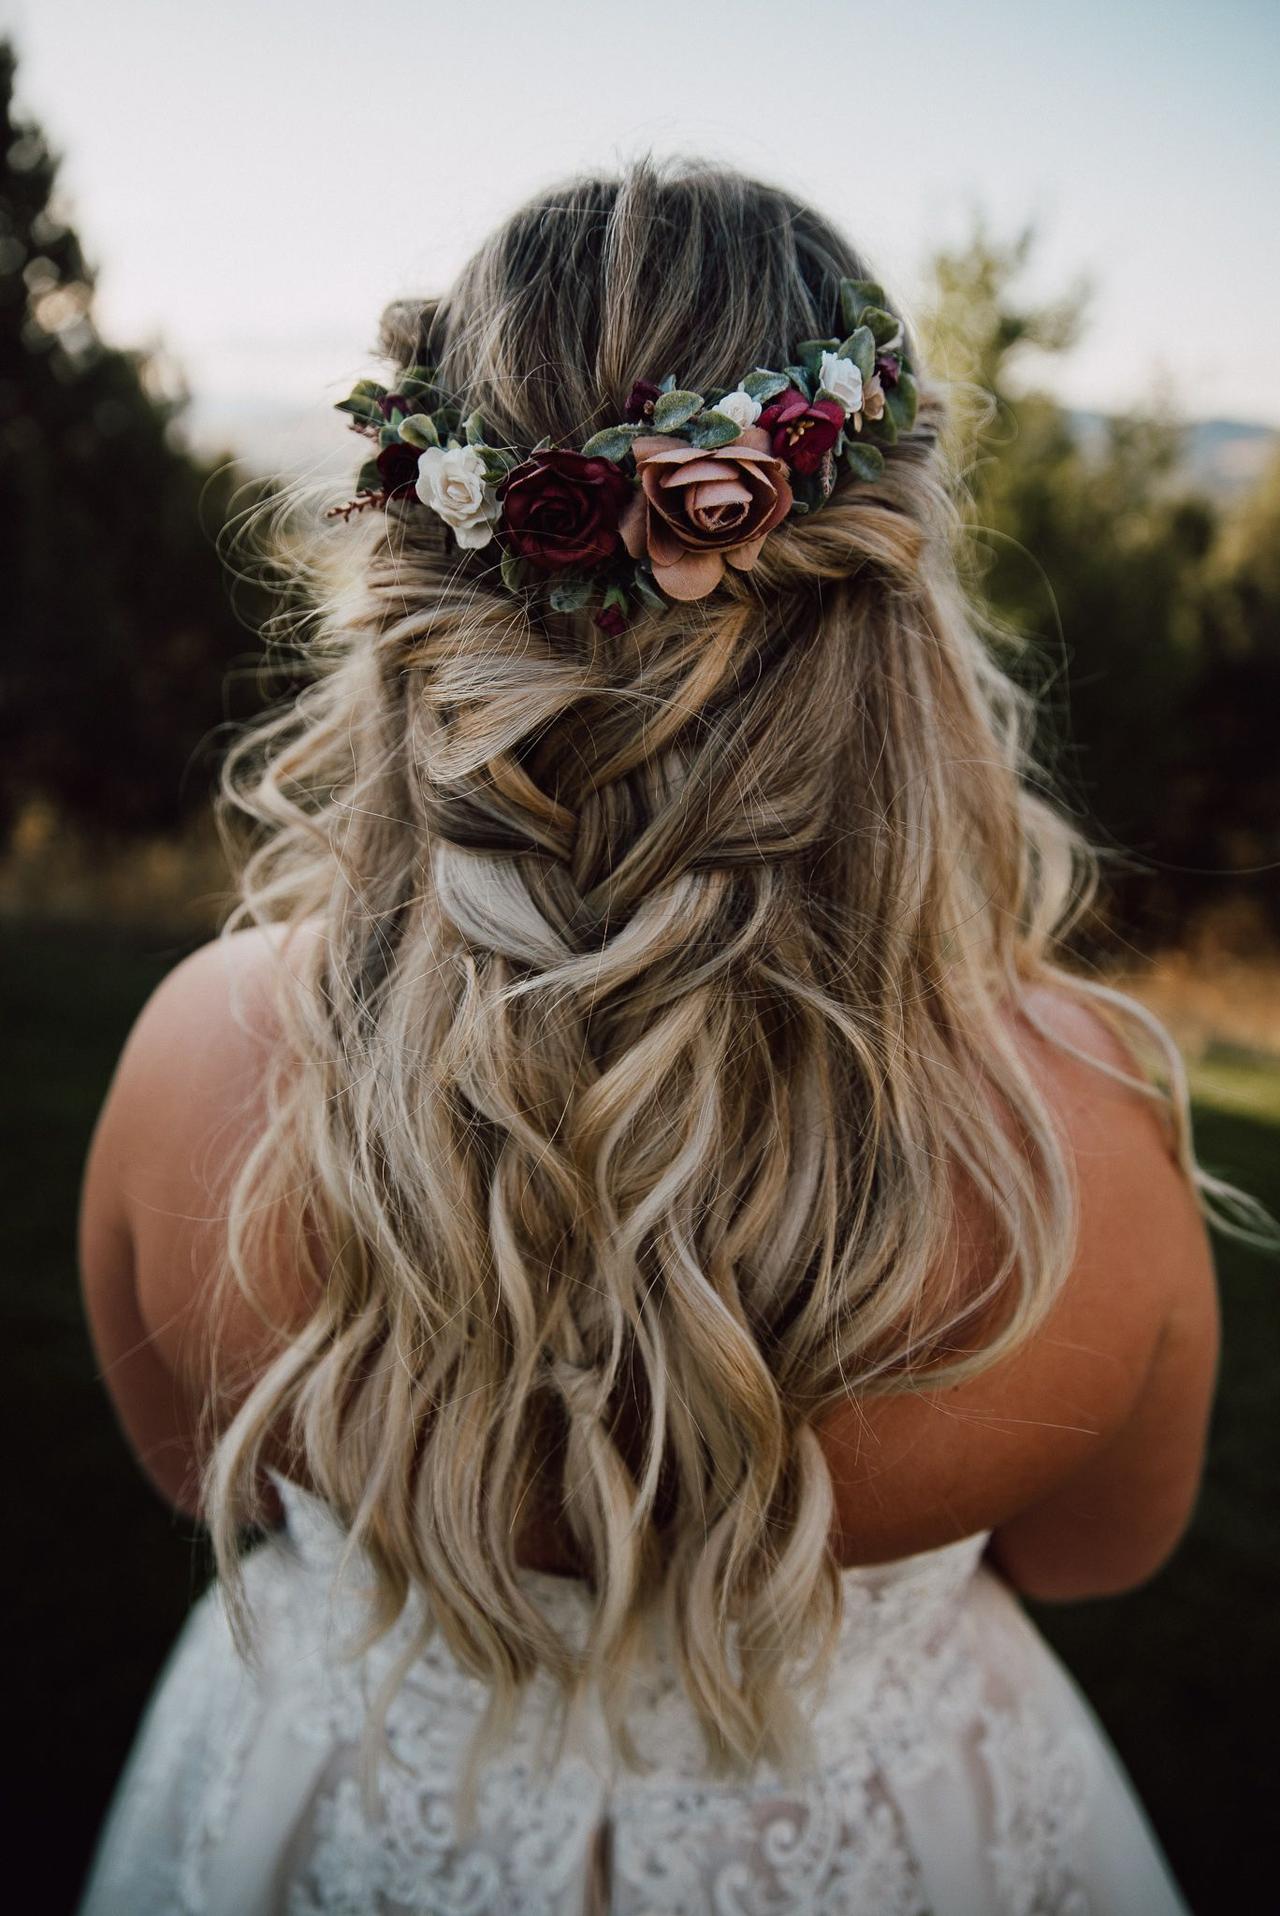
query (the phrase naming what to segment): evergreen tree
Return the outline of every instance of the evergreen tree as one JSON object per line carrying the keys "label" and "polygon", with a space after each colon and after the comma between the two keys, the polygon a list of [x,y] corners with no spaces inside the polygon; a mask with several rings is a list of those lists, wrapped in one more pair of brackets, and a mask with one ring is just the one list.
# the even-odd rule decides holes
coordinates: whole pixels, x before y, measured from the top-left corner
{"label": "evergreen tree", "polygon": [[212,755],[205,749],[221,716],[228,663],[252,650],[252,641],[233,615],[215,542],[230,507],[234,481],[228,469],[204,468],[184,451],[172,431],[182,403],[157,396],[147,356],[105,344],[93,321],[93,276],[57,198],[57,159],[40,129],[15,111],[13,47],[0,42],[0,576],[4,581],[4,637],[0,679],[0,832],[8,829],[25,799],[41,795],[73,824],[95,833],[160,830],[207,802]]}

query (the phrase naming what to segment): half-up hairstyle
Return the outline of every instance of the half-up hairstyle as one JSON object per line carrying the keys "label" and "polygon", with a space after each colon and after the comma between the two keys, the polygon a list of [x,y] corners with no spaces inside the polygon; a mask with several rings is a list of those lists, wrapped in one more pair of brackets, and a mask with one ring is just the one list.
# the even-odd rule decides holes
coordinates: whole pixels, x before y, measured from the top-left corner
{"label": "half-up hairstyle", "polygon": [[[316,532],[304,691],[237,742],[226,763],[225,814],[255,825],[231,927],[309,923],[322,933],[280,971],[282,1037],[269,1121],[231,1192],[228,1279],[261,1300],[286,1213],[314,1306],[222,1435],[209,1480],[218,1559],[234,1589],[237,1527],[254,1516],[269,1438],[331,1506],[375,1567],[382,1630],[417,1591],[463,1665],[492,1687],[475,1755],[499,1740],[526,1678],[545,1666],[573,1697],[597,1682],[624,1755],[627,1673],[644,1618],[663,1611],[715,1767],[732,1770],[811,1755],[793,1687],[799,1650],[818,1672],[834,1643],[841,1600],[829,1472],[815,1427],[845,1398],[965,1376],[1004,1354],[1043,1320],[1073,1256],[1074,1196],[1064,1149],[1015,1039],[1009,1012],[1058,968],[1054,953],[1093,882],[1088,850],[1026,778],[1027,707],[967,603],[955,562],[960,509],[939,455],[944,396],[924,377],[918,420],[874,482],[843,477],[822,511],[778,527],[757,562],[702,601],[644,613],[619,635],[511,597],[497,578],[497,547],[459,553],[429,512],[379,513]],[[424,364],[505,443],[578,443],[613,418],[642,375],[705,391],[833,330],[841,279],[873,276],[840,232],[788,194],[715,166],[642,163],[538,196],[493,234],[441,300],[391,308],[381,343],[392,366]],[[595,1603],[582,1656],[549,1624],[514,1555],[518,1521],[536,1507],[560,1521]],[[980,1290],[965,1287],[953,1257],[962,1187],[987,1215],[995,1254]],[[1183,1095],[1177,1096],[1174,1133],[1190,1170]]]}

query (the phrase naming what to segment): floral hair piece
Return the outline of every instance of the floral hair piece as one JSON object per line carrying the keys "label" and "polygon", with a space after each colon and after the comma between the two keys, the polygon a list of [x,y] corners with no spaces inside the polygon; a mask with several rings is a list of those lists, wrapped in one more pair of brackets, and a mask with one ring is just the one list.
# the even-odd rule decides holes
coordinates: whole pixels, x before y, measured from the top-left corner
{"label": "floral hair piece", "polygon": [[378,447],[359,471],[357,496],[329,511],[331,518],[398,503],[431,509],[464,551],[498,544],[503,582],[514,593],[545,584],[552,608],[565,613],[598,604],[595,624],[608,634],[622,631],[636,610],[703,598],[721,582],[726,566],[751,570],[765,539],[783,520],[820,509],[835,487],[840,461],[857,480],[872,481],[884,470],[883,450],[915,424],[917,389],[900,321],[886,309],[882,288],[869,281],[843,280],[840,293],[845,338],[804,340],[782,371],[756,367],[731,388],[702,394],[677,387],[674,377],[635,382],[619,422],[597,432],[577,451],[544,441],[530,450],[490,443],[479,413],[464,419],[429,367],[412,367],[398,375],[393,391],[363,379],[337,407]]}

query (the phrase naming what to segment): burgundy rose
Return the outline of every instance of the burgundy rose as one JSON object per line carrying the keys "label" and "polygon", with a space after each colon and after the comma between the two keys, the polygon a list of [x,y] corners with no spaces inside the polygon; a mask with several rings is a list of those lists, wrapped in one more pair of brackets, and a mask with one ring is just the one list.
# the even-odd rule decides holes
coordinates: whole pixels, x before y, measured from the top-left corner
{"label": "burgundy rose", "polygon": [[497,489],[502,508],[500,533],[511,553],[546,572],[595,567],[617,551],[619,514],[631,495],[633,485],[614,462],[566,450],[553,449],[534,453],[506,476]]}
{"label": "burgundy rose", "polygon": [[414,496],[421,450],[401,442],[395,442],[383,448],[377,456],[376,462],[387,496],[394,499]]}
{"label": "burgundy rose", "polygon": [[801,474],[812,474],[819,469],[825,456],[834,446],[846,422],[843,408],[834,400],[809,401],[793,386],[760,413],[758,427],[769,433],[773,452]]}
{"label": "burgundy rose", "polygon": [[633,386],[625,402],[623,416],[626,421],[638,423],[652,417],[653,407],[660,395],[661,389],[657,384],[646,380],[637,380]]}
{"label": "burgundy rose", "polygon": [[893,388],[898,385],[901,374],[901,362],[895,354],[882,354],[876,358],[875,369],[883,387]]}
{"label": "burgundy rose", "polygon": [[602,632],[611,637],[617,637],[628,628],[628,619],[616,605],[610,605],[601,610],[594,619],[594,625]]}

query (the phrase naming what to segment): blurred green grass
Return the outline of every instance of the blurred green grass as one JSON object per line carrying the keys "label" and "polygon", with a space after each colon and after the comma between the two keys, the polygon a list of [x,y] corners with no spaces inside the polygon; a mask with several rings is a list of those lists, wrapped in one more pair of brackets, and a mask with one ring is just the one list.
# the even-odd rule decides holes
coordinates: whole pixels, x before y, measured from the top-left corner
{"label": "blurred green grass", "polygon": [[[10,1093],[0,1117],[10,1233],[2,1284],[8,1331],[3,1348],[2,1398],[10,1421],[12,1686],[16,1693],[11,1744],[25,1759],[9,1804],[28,1853],[43,1858],[43,1911],[71,1907],[102,1813],[158,1667],[209,1567],[203,1542],[161,1507],[139,1476],[113,1423],[84,1332],[76,1278],[75,1229],[79,1180],[88,1138],[124,1036],[147,994],[188,946],[108,929],[0,923],[0,989],[9,1012]],[[1225,1326],[1223,1373],[1206,1486],[1192,1531],[1172,1565],[1147,1589],[1105,1603],[1036,1609],[1037,1622],[1062,1653],[1116,1741],[1196,1912],[1265,1907],[1273,1871],[1269,1832],[1277,1778],[1271,1722],[1280,1671],[1280,1525],[1274,1492],[1280,1459],[1275,1397],[1280,1341],[1275,1266],[1238,1246],[1218,1243]],[[1195,1074],[1200,1158],[1280,1212],[1280,1074],[1252,1060],[1210,1056]]]}

